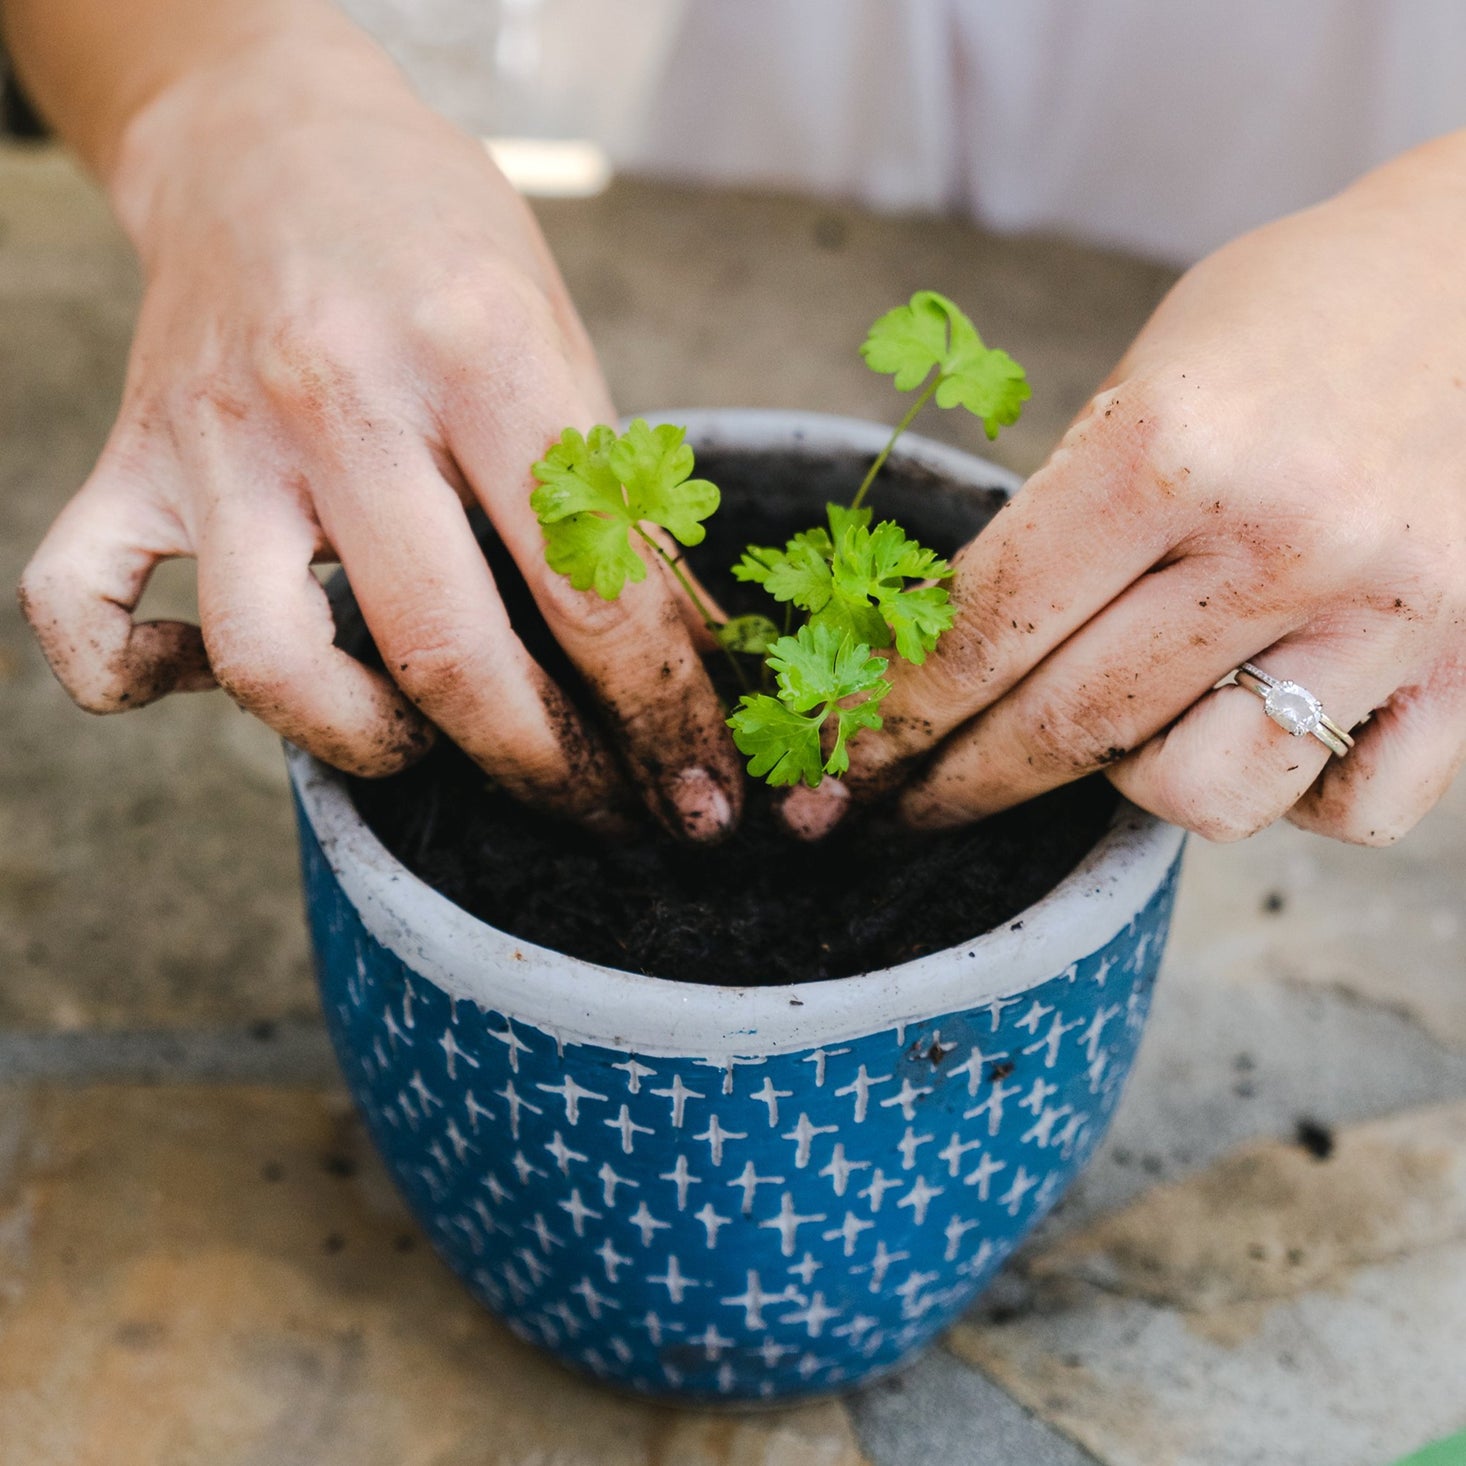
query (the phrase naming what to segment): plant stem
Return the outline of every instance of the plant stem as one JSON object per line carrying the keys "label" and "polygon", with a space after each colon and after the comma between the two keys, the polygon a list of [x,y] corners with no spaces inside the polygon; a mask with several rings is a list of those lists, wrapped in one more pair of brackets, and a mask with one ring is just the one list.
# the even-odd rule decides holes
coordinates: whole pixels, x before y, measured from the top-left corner
{"label": "plant stem", "polygon": [[[669,554],[663,546],[638,523],[633,526],[637,532],[670,569],[702,619],[707,630],[717,639],[719,631],[725,623],[715,620],[679,563],[679,558]],[[752,689],[743,668],[733,651],[718,641],[745,694]]]}
{"label": "plant stem", "polygon": [[897,441],[907,429],[925,404],[931,399],[943,379],[939,372],[927,388],[922,392],[897,425],[886,444],[872,464],[850,505],[852,511],[860,508],[867,492],[887,460]]}

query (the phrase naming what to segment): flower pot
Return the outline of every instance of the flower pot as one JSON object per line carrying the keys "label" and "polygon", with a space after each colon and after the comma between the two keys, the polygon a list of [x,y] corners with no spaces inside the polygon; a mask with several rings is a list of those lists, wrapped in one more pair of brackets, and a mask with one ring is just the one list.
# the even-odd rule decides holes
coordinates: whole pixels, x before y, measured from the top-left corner
{"label": "flower pot", "polygon": [[[1123,802],[1088,856],[1049,893],[1000,929],[897,966],[836,980],[741,988],[632,975],[542,949],[480,922],[410,874],[363,824],[341,775],[292,750],[309,912],[326,1016],[347,1079],[389,1168],[443,1256],[515,1332],[576,1367],[635,1391],[687,1399],[770,1400],[847,1388],[901,1363],[952,1321],[1062,1193],[1101,1139],[1135,1054],[1168,926],[1183,835]],[[809,458],[813,517],[827,492],[816,469],[832,455],[876,452],[887,430],[836,418],[759,412],[681,413],[695,449],[753,449]],[[1012,477],[984,461],[926,441],[905,440],[902,457],[947,485],[952,514],[984,517],[974,506]]]}

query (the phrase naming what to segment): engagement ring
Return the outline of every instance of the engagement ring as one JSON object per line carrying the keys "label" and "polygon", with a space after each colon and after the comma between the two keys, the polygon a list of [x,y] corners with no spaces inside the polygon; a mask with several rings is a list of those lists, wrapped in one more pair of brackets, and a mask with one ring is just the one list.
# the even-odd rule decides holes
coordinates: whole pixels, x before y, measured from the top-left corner
{"label": "engagement ring", "polygon": [[1337,756],[1344,757],[1354,745],[1354,738],[1325,714],[1318,698],[1296,682],[1275,678],[1250,662],[1242,665],[1215,684],[1214,690],[1229,685],[1242,687],[1261,698],[1268,717],[1292,736],[1301,737],[1311,734]]}

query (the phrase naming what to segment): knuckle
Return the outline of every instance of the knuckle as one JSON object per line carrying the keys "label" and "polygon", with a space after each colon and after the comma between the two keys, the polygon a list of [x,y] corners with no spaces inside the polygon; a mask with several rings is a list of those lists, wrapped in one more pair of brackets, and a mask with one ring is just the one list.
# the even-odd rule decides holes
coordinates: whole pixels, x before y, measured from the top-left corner
{"label": "knuckle", "polygon": [[1131,739],[1117,724],[1099,698],[1082,690],[1061,695],[1055,693],[1037,707],[1025,711],[1020,725],[1029,763],[1041,773],[1076,775],[1116,762],[1128,751]]}
{"label": "knuckle", "polygon": [[52,584],[39,557],[35,557],[25,568],[16,587],[16,599],[21,613],[34,632],[39,635],[54,617]]}
{"label": "knuckle", "polygon": [[[643,610],[655,593],[655,586],[648,593],[648,581],[637,585],[628,584],[617,599],[607,600],[593,590],[577,591],[564,576],[553,575],[545,578],[538,590],[539,607],[559,639],[585,644],[597,644],[626,638],[644,623]],[[668,597],[659,635],[669,638],[681,630],[681,621]]]}
{"label": "knuckle", "polygon": [[103,716],[127,710],[136,703],[132,693],[132,679],[113,662],[100,665],[72,664],[58,670],[58,675],[70,697],[83,710],[96,715]]}
{"label": "knuckle", "polygon": [[1007,661],[989,632],[983,610],[975,600],[970,608],[960,605],[954,625],[943,634],[935,650],[920,668],[897,662],[890,671],[895,690],[886,707],[886,723],[880,736],[894,747],[924,747],[976,714],[991,700],[990,688]]}
{"label": "knuckle", "polygon": [[418,702],[438,706],[457,702],[476,688],[486,695],[491,690],[481,654],[476,651],[481,640],[445,621],[390,629],[377,637],[389,676]]}
{"label": "knuckle", "polygon": [[1088,461],[1110,469],[1108,477],[1115,486],[1120,508],[1140,500],[1150,505],[1156,497],[1174,497],[1196,473],[1195,455],[1198,444],[1188,429],[1188,409],[1181,381],[1136,377],[1098,394],[1066,435],[1060,452],[1082,452]]}
{"label": "knuckle", "polygon": [[524,276],[504,267],[478,265],[448,277],[422,294],[414,304],[411,321],[415,336],[433,353],[455,360],[470,358],[477,366],[492,371],[496,365],[511,365],[522,371],[526,359],[557,338],[558,324],[551,305],[540,290]]}
{"label": "knuckle", "polygon": [[1228,844],[1244,840],[1272,823],[1282,811],[1267,807],[1256,791],[1240,784],[1233,786],[1215,777],[1204,777],[1192,762],[1162,757],[1149,761],[1139,801],[1165,819],[1192,832],[1211,843]]}
{"label": "knuckle", "polygon": [[1183,812],[1178,822],[1210,843],[1223,844],[1237,843],[1252,836],[1274,822],[1275,814],[1244,805],[1225,801]]}
{"label": "knuckle", "polygon": [[87,638],[84,629],[71,625],[66,614],[67,600],[61,581],[39,554],[26,568],[17,587],[17,602],[57,679],[74,702],[85,711],[101,715],[122,710],[129,705],[129,678],[97,637]]}
{"label": "knuckle", "polygon": [[215,618],[205,620],[204,632],[211,670],[219,685],[237,702],[254,710],[278,707],[288,699],[290,688],[296,677],[297,668],[288,643],[275,644],[243,619]]}
{"label": "knuckle", "polygon": [[[1198,520],[1202,532],[1242,567],[1251,586],[1275,587],[1294,602],[1313,603],[1335,596],[1348,578],[1380,554],[1380,517],[1373,505],[1379,490],[1366,465],[1341,444],[1303,433],[1259,450],[1266,458],[1266,472],[1238,482],[1236,443],[1248,441],[1262,412],[1248,413],[1224,409],[1207,430],[1213,449],[1204,482],[1209,486]],[[1216,485],[1234,486],[1221,492]]]}
{"label": "knuckle", "polygon": [[1425,811],[1406,807],[1387,807],[1379,799],[1358,797],[1358,792],[1346,787],[1331,789],[1327,780],[1317,797],[1300,805],[1298,823],[1315,832],[1346,843],[1367,847],[1386,848],[1397,843],[1414,828]]}
{"label": "knuckle", "polygon": [[349,301],[334,301],[316,308],[308,317],[281,322],[261,335],[254,345],[253,366],[262,388],[273,401],[290,411],[321,421],[340,414],[357,402],[372,361],[381,359],[374,330],[367,312]]}

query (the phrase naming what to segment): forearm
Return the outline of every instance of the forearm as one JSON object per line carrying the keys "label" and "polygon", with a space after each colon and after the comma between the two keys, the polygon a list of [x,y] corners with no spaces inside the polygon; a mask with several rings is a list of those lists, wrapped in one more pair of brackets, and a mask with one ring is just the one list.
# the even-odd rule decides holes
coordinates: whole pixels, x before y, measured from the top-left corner
{"label": "forearm", "polygon": [[357,58],[360,65],[385,68],[388,64],[372,44],[326,0],[0,0],[0,23],[14,65],[34,104],[99,177],[108,182],[118,164],[129,123],[155,98],[186,78],[230,66],[250,54],[310,57],[318,67],[324,54]]}

